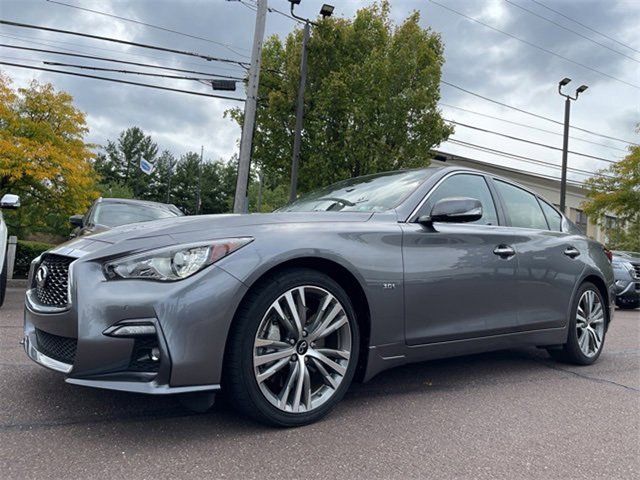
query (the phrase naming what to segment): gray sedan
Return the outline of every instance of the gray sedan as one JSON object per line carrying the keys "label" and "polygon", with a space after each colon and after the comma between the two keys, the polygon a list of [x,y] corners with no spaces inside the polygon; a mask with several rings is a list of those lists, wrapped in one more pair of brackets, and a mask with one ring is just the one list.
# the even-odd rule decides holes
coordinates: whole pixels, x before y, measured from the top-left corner
{"label": "gray sedan", "polygon": [[64,374],[67,382],[79,385],[153,394],[180,394],[195,407],[206,408],[220,389],[231,397],[235,406],[257,420],[279,426],[298,426],[318,420],[337,404],[353,380],[366,381],[381,371],[411,362],[520,346],[544,347],[557,359],[584,365],[592,364],[600,355],[613,313],[614,280],[609,251],[585,236],[547,201],[510,181],[473,170],[448,167],[391,172],[350,179],[312,193],[272,214],[183,217],[125,226],[68,242],[38,257],[32,264],[25,308],[25,350],[32,360]]}

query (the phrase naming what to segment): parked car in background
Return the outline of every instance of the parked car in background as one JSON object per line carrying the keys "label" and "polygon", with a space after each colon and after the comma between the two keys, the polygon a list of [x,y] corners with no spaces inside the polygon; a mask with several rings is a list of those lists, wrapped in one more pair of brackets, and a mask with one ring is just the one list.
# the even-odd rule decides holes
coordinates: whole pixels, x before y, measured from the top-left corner
{"label": "parked car in background", "polygon": [[616,304],[619,308],[626,309],[634,309],[640,307],[640,253],[636,252],[614,251],[612,263],[614,269],[616,293]]}
{"label": "parked car in background", "polygon": [[74,215],[70,217],[70,224],[75,227],[71,234],[71,238],[104,231],[118,226],[173,217],[177,217],[185,215],[174,205],[142,200],[113,198],[98,198],[84,215]]}
{"label": "parked car in background", "polygon": [[47,252],[32,263],[24,317],[25,351],[34,362],[65,374],[67,382],[78,385],[153,394],[187,393],[209,399],[222,388],[242,412],[271,425],[297,426],[314,422],[329,412],[343,396],[354,378],[364,381],[389,368],[413,362],[521,346],[544,347],[558,360],[589,366],[599,358],[613,314],[614,278],[609,256],[601,244],[586,237],[544,198],[508,180],[478,171],[454,167],[431,168],[383,173],[343,181],[312,193],[271,214],[191,216],[130,225],[67,242]]}
{"label": "parked car in background", "polygon": [[6,291],[8,268],[7,255],[7,250],[8,230],[2,214],[2,209],[12,209],[20,207],[20,201],[18,195],[6,194],[0,199],[0,307],[3,304]]}

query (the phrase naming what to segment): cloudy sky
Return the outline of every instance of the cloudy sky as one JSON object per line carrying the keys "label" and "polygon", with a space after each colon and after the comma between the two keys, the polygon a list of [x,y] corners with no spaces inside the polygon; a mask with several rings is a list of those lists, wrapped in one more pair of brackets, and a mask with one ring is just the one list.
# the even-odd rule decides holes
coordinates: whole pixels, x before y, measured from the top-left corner
{"label": "cloudy sky", "polygon": [[[572,78],[571,88],[586,83],[590,88],[572,107],[572,125],[608,136],[640,143],[635,127],[640,120],[640,0],[436,0],[392,0],[392,18],[399,23],[413,10],[420,11],[422,25],[441,33],[446,48],[443,80],[484,96],[562,122],[564,103],[557,93],[557,82],[564,77]],[[88,33],[246,61],[250,55],[255,13],[249,6],[254,0],[235,1],[219,0],[59,0],[69,4],[97,10],[201,37],[196,39],[41,0],[0,0],[1,19]],[[239,102],[174,93],[0,65],[19,87],[36,78],[72,93],[79,108],[87,113],[90,132],[88,140],[101,145],[129,126],[136,125],[153,136],[161,149],[169,149],[178,155],[204,146],[207,157],[227,159],[236,152],[240,131],[231,120],[223,118],[223,112]],[[239,66],[209,62],[184,56],[43,31],[1,25],[0,43],[92,55],[230,75],[243,75]],[[486,101],[446,85],[441,86],[444,118],[506,134],[560,147],[562,127]],[[458,126],[454,139],[560,165],[561,152]],[[625,143],[573,130],[569,149],[614,161],[624,156]],[[559,169],[528,163],[448,142],[440,150],[557,177]],[[0,47],[0,61],[43,67],[42,60],[109,67],[115,64]],[[86,73],[211,93],[204,85],[182,80],[156,79],[99,72]],[[298,26],[294,21],[273,11],[267,17],[267,35],[276,34],[283,36]],[[351,18],[358,9],[372,1],[334,0],[336,16]],[[609,165],[604,161],[570,155],[570,167],[590,171]],[[315,17],[323,0],[304,0],[297,11],[300,15]],[[270,6],[285,12],[290,6],[288,0],[269,0]],[[462,16],[470,17],[506,33],[501,33]],[[574,172],[572,179],[583,180],[585,175]],[[525,124],[519,126],[501,120]],[[493,119],[476,113],[498,117]]]}

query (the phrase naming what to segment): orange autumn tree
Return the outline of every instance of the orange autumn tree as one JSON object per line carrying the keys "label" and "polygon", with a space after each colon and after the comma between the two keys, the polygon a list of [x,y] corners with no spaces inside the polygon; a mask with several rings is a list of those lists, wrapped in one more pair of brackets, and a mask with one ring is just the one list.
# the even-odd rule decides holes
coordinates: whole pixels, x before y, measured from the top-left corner
{"label": "orange autumn tree", "polygon": [[68,231],[68,216],[85,210],[97,195],[95,188],[96,178],[92,165],[93,153],[90,144],[84,142],[84,138],[88,131],[85,115],[74,106],[72,96],[65,92],[56,91],[52,85],[32,81],[28,88],[13,89],[9,78],[0,72],[0,195],[10,192],[21,196],[22,208],[6,216],[11,232],[21,236],[33,232],[43,232],[65,235]]}

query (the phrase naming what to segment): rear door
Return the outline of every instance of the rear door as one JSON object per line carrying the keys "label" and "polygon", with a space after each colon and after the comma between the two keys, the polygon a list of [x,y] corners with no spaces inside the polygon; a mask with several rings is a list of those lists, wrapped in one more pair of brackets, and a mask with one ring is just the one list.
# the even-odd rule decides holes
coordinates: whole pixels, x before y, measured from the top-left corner
{"label": "rear door", "polygon": [[518,316],[519,330],[529,330],[563,326],[566,321],[573,291],[583,269],[581,255],[585,255],[586,238],[562,231],[562,217],[552,206],[532,193],[501,179],[492,179],[495,190],[502,202],[508,226],[505,230],[510,238],[506,241],[516,250],[517,262],[516,282],[519,302]]}
{"label": "rear door", "polygon": [[494,253],[498,248],[508,247],[509,234],[499,223],[501,213],[497,207],[484,175],[474,173],[461,172],[448,175],[436,185],[427,196],[425,203],[413,217],[428,214],[436,201],[450,197],[472,197],[481,201],[484,215],[478,222],[461,224],[435,223],[431,229],[411,221],[402,225],[403,231],[403,247],[406,339],[408,344],[413,345],[470,338],[509,332],[517,328],[518,294],[515,280],[517,261],[514,255],[501,255]]}

